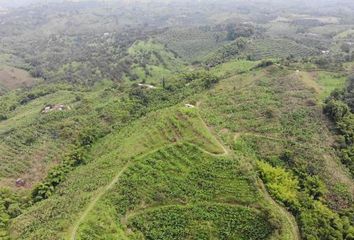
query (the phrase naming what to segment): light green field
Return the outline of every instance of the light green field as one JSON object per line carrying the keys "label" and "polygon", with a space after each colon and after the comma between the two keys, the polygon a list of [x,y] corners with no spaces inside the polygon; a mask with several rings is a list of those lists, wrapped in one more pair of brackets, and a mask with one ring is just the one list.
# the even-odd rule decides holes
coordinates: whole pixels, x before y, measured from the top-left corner
{"label": "light green field", "polygon": [[315,81],[320,85],[322,90],[320,94],[320,98],[323,99],[330,95],[331,92],[336,89],[341,89],[345,86],[347,79],[345,76],[342,76],[334,74],[322,72],[320,72],[316,78]]}

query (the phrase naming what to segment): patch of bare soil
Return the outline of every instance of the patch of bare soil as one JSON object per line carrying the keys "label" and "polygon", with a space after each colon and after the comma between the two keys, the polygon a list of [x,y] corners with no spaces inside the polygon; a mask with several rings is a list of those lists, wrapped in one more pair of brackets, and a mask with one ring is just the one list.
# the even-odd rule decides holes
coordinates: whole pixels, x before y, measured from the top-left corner
{"label": "patch of bare soil", "polygon": [[35,83],[36,79],[31,76],[27,71],[13,67],[6,66],[4,67],[0,67],[0,85],[1,85],[7,89],[11,90],[16,89],[21,87],[25,87],[33,85]]}

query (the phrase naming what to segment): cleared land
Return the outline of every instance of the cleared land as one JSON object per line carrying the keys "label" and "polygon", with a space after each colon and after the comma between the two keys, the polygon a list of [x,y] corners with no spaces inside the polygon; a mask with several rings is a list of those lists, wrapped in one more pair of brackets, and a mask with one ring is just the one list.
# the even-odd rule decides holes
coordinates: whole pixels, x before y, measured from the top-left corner
{"label": "cleared land", "polygon": [[5,66],[0,66],[0,86],[2,87],[6,90],[11,90],[16,89],[22,87],[27,87],[32,85],[38,81],[38,80],[32,77],[31,76],[27,71],[13,67]]}

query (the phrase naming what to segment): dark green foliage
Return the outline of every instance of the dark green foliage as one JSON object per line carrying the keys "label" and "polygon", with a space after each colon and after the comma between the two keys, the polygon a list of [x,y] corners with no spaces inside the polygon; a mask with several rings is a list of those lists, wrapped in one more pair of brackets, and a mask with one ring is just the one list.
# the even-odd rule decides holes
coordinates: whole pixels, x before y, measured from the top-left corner
{"label": "dark green foliage", "polygon": [[217,83],[218,83],[219,79],[214,75],[207,71],[196,71],[194,72],[182,74],[182,79],[188,83],[197,80],[202,83],[202,84],[206,89],[210,89],[211,87]]}
{"label": "dark green foliage", "polygon": [[274,64],[274,62],[270,60],[264,60],[260,62],[256,67],[260,68],[264,68],[270,66]]}
{"label": "dark green foliage", "polygon": [[348,81],[346,89],[342,92],[342,98],[344,102],[346,102],[351,109],[352,112],[354,112],[354,75],[352,75],[348,77]]}
{"label": "dark green foliage", "polygon": [[306,205],[307,203],[309,208],[302,209],[302,212],[300,216],[300,223],[303,228],[303,235],[305,239],[310,240],[324,239],[333,240],[340,240],[347,239],[346,232],[343,228],[343,224],[340,218],[323,205],[319,202],[315,202],[311,204],[308,204],[308,200],[304,200]]}
{"label": "dark green foliage", "polygon": [[31,194],[33,201],[36,202],[49,198],[54,192],[56,188],[65,178],[68,173],[78,166],[86,163],[87,159],[86,151],[96,139],[90,134],[82,136],[81,140],[81,144],[57,166],[51,169],[48,173],[45,179],[36,186],[33,190]]}
{"label": "dark green foliage", "polygon": [[326,187],[322,181],[323,180],[320,180],[318,176],[307,176],[303,182],[303,186],[302,187],[308,195],[312,197],[313,199],[318,200],[327,192]]}
{"label": "dark green foliage", "polygon": [[347,105],[352,103],[353,89],[353,79],[351,76],[348,80],[347,88],[342,91],[336,90],[332,92],[330,97],[326,101],[324,108],[324,112],[334,121],[342,137],[338,141],[337,151],[342,161],[349,169],[352,175],[354,176],[354,117],[353,108],[351,108]]}
{"label": "dark green foliage", "polygon": [[327,239],[336,240],[343,240],[348,238],[350,233],[343,227],[345,223],[338,214],[334,212],[322,203],[320,198],[326,191],[325,184],[317,177],[308,176],[305,180],[298,180],[294,175],[280,167],[273,167],[268,164],[263,162],[259,162],[259,166],[261,171],[261,176],[270,192],[273,195],[287,206],[297,218],[301,228],[303,238],[307,240]]}
{"label": "dark green foliage", "polygon": [[228,24],[226,27],[227,34],[226,38],[228,41],[232,41],[238,38],[243,37],[251,37],[255,32],[255,28],[251,25],[242,25]]}
{"label": "dark green foliage", "polygon": [[9,235],[7,231],[7,226],[11,218],[14,218],[20,215],[25,208],[28,207],[29,203],[28,199],[20,194],[12,191],[8,189],[0,188],[0,239],[4,239],[5,240],[10,239]]}
{"label": "dark green foliage", "polygon": [[208,56],[206,62],[205,60],[205,65],[208,67],[213,67],[217,65],[228,61],[232,59],[236,59],[241,56],[242,51],[246,48],[247,42],[247,40],[243,38],[239,38],[234,41],[228,44],[223,46],[214,53],[212,55]]}
{"label": "dark green foliage", "polygon": [[90,127],[92,128],[84,129],[84,130],[80,132],[78,142],[79,147],[90,148],[92,145],[98,138],[103,136],[104,134],[100,132],[97,128],[98,127]]}
{"label": "dark green foliage", "polygon": [[8,117],[6,115],[2,114],[0,114],[0,121],[8,120],[7,119]]}
{"label": "dark green foliage", "polygon": [[341,101],[339,100],[331,99],[326,102],[326,104],[324,110],[327,115],[332,118],[335,122],[339,122],[340,121],[346,116],[350,113],[350,109],[349,109],[348,105]]}

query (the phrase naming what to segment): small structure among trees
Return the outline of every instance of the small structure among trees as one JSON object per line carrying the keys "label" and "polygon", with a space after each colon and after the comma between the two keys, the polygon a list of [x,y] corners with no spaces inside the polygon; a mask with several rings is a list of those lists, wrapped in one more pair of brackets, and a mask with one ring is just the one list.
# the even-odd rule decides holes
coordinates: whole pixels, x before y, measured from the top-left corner
{"label": "small structure among trees", "polygon": [[16,187],[24,187],[26,185],[26,181],[24,179],[20,178],[19,177],[16,181]]}
{"label": "small structure among trees", "polygon": [[139,84],[137,85],[143,88],[152,89],[156,89],[156,87],[152,85],[146,84]]}
{"label": "small structure among trees", "polygon": [[66,106],[63,104],[50,104],[52,105],[47,105],[42,111],[42,113],[48,113],[52,111],[57,111],[70,110],[70,107]]}
{"label": "small structure among trees", "polygon": [[190,108],[195,108],[195,106],[191,104],[185,104],[185,107]]}

